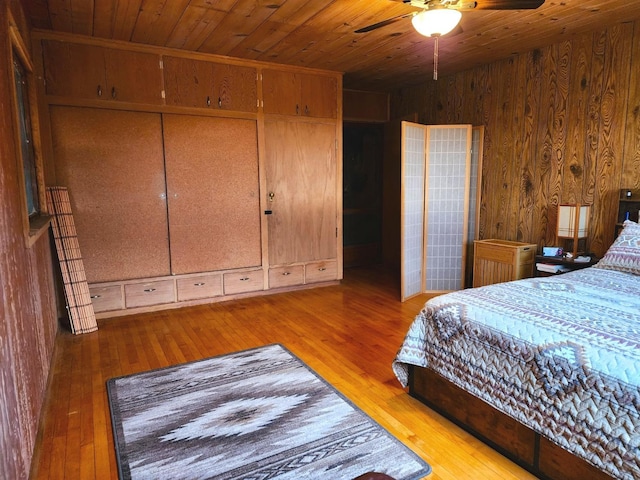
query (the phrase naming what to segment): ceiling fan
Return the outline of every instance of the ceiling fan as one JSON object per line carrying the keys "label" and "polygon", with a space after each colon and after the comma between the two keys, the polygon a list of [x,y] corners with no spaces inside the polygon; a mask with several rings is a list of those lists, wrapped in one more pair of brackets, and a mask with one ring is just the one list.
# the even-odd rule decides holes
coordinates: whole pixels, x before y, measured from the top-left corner
{"label": "ceiling fan", "polygon": [[437,80],[438,48],[439,37],[448,34],[456,28],[462,16],[462,11],[479,10],[516,10],[535,9],[542,5],[546,0],[412,0],[395,0],[423,10],[395,16],[359,29],[353,33],[366,33],[396,22],[405,18],[411,17],[414,28],[421,34],[428,37],[433,37],[435,41],[434,50],[434,80]]}

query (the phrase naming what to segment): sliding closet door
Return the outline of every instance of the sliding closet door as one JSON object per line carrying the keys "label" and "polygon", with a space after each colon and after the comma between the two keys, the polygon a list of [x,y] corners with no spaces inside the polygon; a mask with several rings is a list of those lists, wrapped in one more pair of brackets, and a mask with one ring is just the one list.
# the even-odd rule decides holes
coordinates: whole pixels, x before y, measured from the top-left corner
{"label": "sliding closet door", "polygon": [[169,275],[169,247],[161,119],[159,114],[92,108],[52,106],[50,111],[56,184],[68,187],[79,244],[83,256],[87,279],[89,283]]}
{"label": "sliding closet door", "polygon": [[424,291],[424,273],[423,268],[424,246],[425,171],[427,126],[404,121],[402,125],[401,214],[401,297],[403,301]]}
{"label": "sliding closet door", "polygon": [[228,118],[165,114],[163,118],[171,259],[171,273],[178,274],[261,266],[261,250],[257,129],[255,120]]}
{"label": "sliding closet door", "polygon": [[470,125],[445,125],[441,126],[428,126],[427,132],[426,204],[425,213],[426,247],[424,262],[425,292],[445,292],[464,288],[464,279],[468,223],[471,133],[472,129]]}

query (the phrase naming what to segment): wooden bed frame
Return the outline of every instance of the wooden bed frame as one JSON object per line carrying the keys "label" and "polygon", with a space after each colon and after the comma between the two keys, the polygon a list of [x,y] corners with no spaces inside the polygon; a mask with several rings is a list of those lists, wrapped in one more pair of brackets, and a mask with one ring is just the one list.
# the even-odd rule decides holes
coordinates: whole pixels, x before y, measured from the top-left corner
{"label": "wooden bed frame", "polygon": [[593,466],[584,460],[572,454],[476,397],[445,379],[431,369],[411,366],[409,381],[409,394],[474,435],[513,461],[540,478],[547,480],[611,480],[612,477]]}

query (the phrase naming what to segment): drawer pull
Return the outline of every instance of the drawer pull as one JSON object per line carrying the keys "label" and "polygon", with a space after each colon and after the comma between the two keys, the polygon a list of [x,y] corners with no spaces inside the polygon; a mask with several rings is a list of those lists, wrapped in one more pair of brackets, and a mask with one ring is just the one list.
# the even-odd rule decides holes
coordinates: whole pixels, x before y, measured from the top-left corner
{"label": "drawer pull", "polygon": [[319,266],[318,271],[322,271],[321,272],[326,270],[326,267],[320,267]]}
{"label": "drawer pull", "polygon": [[197,282],[199,283],[194,283],[194,286],[199,287],[204,286],[205,284],[205,282]]}
{"label": "drawer pull", "polygon": [[149,289],[144,289],[144,292],[150,293],[156,291],[156,289],[154,288],[147,288]]}
{"label": "drawer pull", "polygon": [[247,281],[251,279],[248,277],[244,277],[239,279],[241,280],[239,281]]}
{"label": "drawer pull", "polygon": [[101,295],[93,295],[89,298],[93,299],[97,299],[101,298]]}
{"label": "drawer pull", "polygon": [[291,274],[290,272],[283,272],[282,274],[283,276],[287,276]]}

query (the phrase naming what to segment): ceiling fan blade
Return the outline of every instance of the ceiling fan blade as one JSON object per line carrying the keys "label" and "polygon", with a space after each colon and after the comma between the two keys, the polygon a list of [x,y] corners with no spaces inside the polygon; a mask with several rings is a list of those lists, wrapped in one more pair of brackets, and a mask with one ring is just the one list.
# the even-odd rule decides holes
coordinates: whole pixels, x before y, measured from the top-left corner
{"label": "ceiling fan blade", "polygon": [[354,31],[354,33],[365,33],[385,26],[396,22],[397,21],[414,15],[416,13],[407,13],[409,14],[404,14],[393,17],[388,19],[362,28]]}
{"label": "ceiling fan blade", "polygon": [[492,10],[516,10],[535,9],[541,6],[545,0],[476,0],[475,10],[485,9]]}

